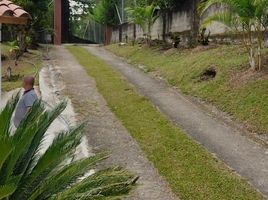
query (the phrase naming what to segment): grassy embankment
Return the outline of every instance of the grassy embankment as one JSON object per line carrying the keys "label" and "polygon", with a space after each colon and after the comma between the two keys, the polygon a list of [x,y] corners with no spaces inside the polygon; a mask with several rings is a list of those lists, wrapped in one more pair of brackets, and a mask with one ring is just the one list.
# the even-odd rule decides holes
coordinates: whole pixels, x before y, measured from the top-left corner
{"label": "grassy embankment", "polygon": [[[2,44],[2,54],[5,58],[3,62],[2,61],[3,67],[3,69],[2,74],[4,78],[3,79],[3,90],[5,91],[9,91],[21,87],[22,78],[25,76],[30,75],[34,76],[39,70],[41,66],[42,60],[41,61],[42,57],[41,54],[39,50],[28,50],[30,51],[25,53],[19,58],[18,63],[18,64],[19,65],[15,66],[15,62],[10,57],[10,49],[11,47],[6,44]],[[12,77],[10,81],[7,80],[6,75],[8,66],[10,66],[12,70]],[[38,83],[38,81],[35,82]]]}
{"label": "grassy embankment", "polygon": [[[175,50],[163,51],[146,47],[132,46],[128,46],[120,47],[116,44],[107,47],[107,49],[116,54],[127,59],[130,63],[143,66],[144,71],[156,73],[166,79],[169,84],[177,87],[187,94],[198,97],[217,106],[221,110],[228,113],[240,122],[244,123],[249,130],[268,134],[268,66],[260,73],[253,73],[248,70],[247,59],[247,55],[243,49],[239,46],[232,45],[228,46],[223,45],[206,50],[195,49],[191,50]],[[214,67],[217,71],[217,75],[215,79],[208,81],[200,81],[200,74],[209,67]],[[268,48],[264,51],[268,52]]]}
{"label": "grassy embankment", "polygon": [[251,200],[262,199],[260,195],[250,186],[243,180],[226,168],[221,162],[216,159],[200,145],[189,139],[187,135],[176,127],[147,100],[136,92],[134,88],[123,79],[118,72],[109,67],[106,63],[90,54],[83,48],[71,45],[68,49],[76,58],[82,66],[84,66],[89,75],[95,78],[98,89],[104,97],[111,109],[122,122],[123,124],[137,141],[149,160],[153,162],[161,175],[166,178],[174,192],[182,199],[189,200],[229,200],[233,199],[240,200]]}

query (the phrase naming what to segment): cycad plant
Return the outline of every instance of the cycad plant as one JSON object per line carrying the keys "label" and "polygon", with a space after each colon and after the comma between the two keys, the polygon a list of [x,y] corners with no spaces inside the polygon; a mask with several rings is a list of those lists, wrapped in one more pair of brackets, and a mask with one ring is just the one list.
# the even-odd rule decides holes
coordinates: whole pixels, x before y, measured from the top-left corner
{"label": "cycad plant", "polygon": [[215,13],[206,17],[203,23],[204,26],[216,21],[224,24],[232,30],[241,35],[243,39],[244,45],[246,47],[249,57],[249,63],[252,69],[257,70],[261,70],[262,64],[262,51],[264,44],[265,36],[265,32],[267,32],[268,24],[268,0],[203,0],[200,2],[199,9],[200,15],[202,16],[213,6],[217,5],[221,5],[223,9],[220,9]]}
{"label": "cycad plant", "polygon": [[128,193],[138,179],[128,172],[120,168],[113,168],[97,171],[92,175],[86,175],[94,166],[98,162],[108,157],[106,153],[99,154],[95,156],[76,161],[74,161],[76,148],[80,143],[83,129],[83,125],[71,129],[58,134],[52,143],[44,153],[39,153],[42,148],[42,144],[45,139],[44,135],[51,123],[59,116],[66,106],[66,102],[61,103],[52,110],[47,110],[41,101],[36,102],[31,110],[14,133],[10,133],[12,115],[19,99],[19,95],[16,96],[10,100],[0,114],[0,199],[19,200],[38,200],[51,199],[60,200],[64,199],[68,200],[77,199],[111,199],[119,197]]}
{"label": "cycad plant", "polygon": [[144,6],[137,6],[129,8],[126,9],[126,10],[128,14],[128,21],[131,23],[133,23],[140,26],[145,34],[149,43],[151,40],[151,31],[152,27],[156,21],[159,17],[159,13],[158,12],[160,9],[160,7],[153,4],[143,7]]}

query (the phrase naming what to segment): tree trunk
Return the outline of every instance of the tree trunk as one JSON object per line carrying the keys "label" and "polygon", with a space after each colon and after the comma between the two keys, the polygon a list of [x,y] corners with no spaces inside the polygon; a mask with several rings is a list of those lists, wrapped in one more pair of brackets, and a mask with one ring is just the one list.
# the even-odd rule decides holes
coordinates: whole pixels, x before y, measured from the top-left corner
{"label": "tree trunk", "polygon": [[162,38],[165,43],[166,40],[166,27],[167,19],[167,15],[166,11],[163,11],[162,17],[163,23],[163,27]]}
{"label": "tree trunk", "polygon": [[198,6],[200,0],[193,0],[192,16],[192,33],[191,33],[193,38],[196,39],[197,39],[199,33],[200,23],[200,18],[197,10]]}
{"label": "tree trunk", "polygon": [[149,22],[148,28],[147,41],[147,45],[148,43],[150,47],[151,43],[151,25]]}
{"label": "tree trunk", "polygon": [[251,68],[251,69],[255,71],[256,69],[256,64],[255,60],[254,51],[252,47],[250,47],[249,58],[249,64]]}
{"label": "tree trunk", "polygon": [[122,25],[119,25],[119,42],[122,42]]}
{"label": "tree trunk", "polygon": [[260,26],[257,28],[258,46],[257,52],[258,56],[258,70],[260,71],[262,68],[262,52],[261,52],[263,45],[263,41],[265,40],[264,37],[262,30],[262,27]]}
{"label": "tree trunk", "polygon": [[135,45],[136,41],[136,36],[137,38],[136,33],[136,24],[133,24],[133,47]]}
{"label": "tree trunk", "polygon": [[262,58],[261,51],[261,47],[258,47],[258,53],[257,51],[258,55],[258,70],[260,71],[262,68]]}

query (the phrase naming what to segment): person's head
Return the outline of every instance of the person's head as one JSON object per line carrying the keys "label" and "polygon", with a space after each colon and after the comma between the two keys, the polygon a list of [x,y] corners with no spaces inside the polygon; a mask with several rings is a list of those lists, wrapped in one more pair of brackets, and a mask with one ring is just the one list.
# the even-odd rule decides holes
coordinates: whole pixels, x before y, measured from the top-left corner
{"label": "person's head", "polygon": [[25,90],[29,90],[33,88],[34,87],[35,79],[35,78],[31,76],[28,76],[24,78],[23,81],[23,85],[22,85]]}

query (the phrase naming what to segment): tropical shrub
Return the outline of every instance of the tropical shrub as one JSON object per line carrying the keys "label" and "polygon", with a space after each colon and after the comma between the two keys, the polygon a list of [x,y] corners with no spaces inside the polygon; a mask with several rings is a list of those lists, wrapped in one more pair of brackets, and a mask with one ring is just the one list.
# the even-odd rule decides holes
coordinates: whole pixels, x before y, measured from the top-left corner
{"label": "tropical shrub", "polygon": [[201,45],[205,46],[209,45],[210,40],[209,42],[209,40],[211,32],[209,31],[206,35],[206,30],[207,30],[206,28],[202,28],[200,31],[198,41]]}
{"label": "tropical shrub", "polygon": [[144,6],[137,6],[129,8],[126,9],[126,10],[128,14],[128,21],[131,23],[133,23],[140,26],[142,29],[146,37],[149,42],[151,41],[151,29],[153,25],[159,17],[159,13],[158,12],[160,9],[160,7],[153,4],[151,4],[151,5],[143,7]]}
{"label": "tropical shrub", "polygon": [[181,39],[180,34],[179,32],[175,32],[173,33],[169,33],[170,37],[171,38],[173,42],[173,46],[174,48],[178,48],[179,44],[181,43]]}
{"label": "tropical shrub", "polygon": [[243,37],[243,41],[244,45],[247,50],[249,57],[249,63],[252,69],[256,70],[260,70],[262,66],[262,50],[264,45],[265,37],[265,32],[267,32],[268,22],[268,0],[202,0],[199,6],[199,12],[202,17],[212,6],[218,5],[222,5],[222,9],[212,15],[207,16],[204,21],[202,25],[206,26],[211,23],[216,21],[224,24],[232,30],[239,34]]}
{"label": "tropical shrub", "polygon": [[102,24],[113,26],[121,24],[120,23],[120,22],[116,8],[117,4],[117,0],[102,0],[97,3],[95,8],[93,10],[93,14],[89,16],[93,16],[93,19]]}
{"label": "tropical shrub", "polygon": [[54,120],[59,116],[66,106],[66,102],[61,103],[51,110],[47,110],[41,101],[36,102],[31,110],[14,133],[11,133],[11,121],[12,115],[19,99],[19,94],[10,100],[0,114],[0,199],[19,200],[36,200],[53,199],[57,200],[66,199],[70,200],[75,199],[111,199],[114,197],[119,197],[128,193],[138,179],[128,172],[120,168],[113,168],[97,171],[93,175],[85,176],[94,166],[98,162],[108,157],[106,153],[99,154],[95,156],[75,161],[75,151],[81,140],[83,129],[83,125],[60,132],[55,138],[44,154],[40,152],[45,136],[46,131]]}

